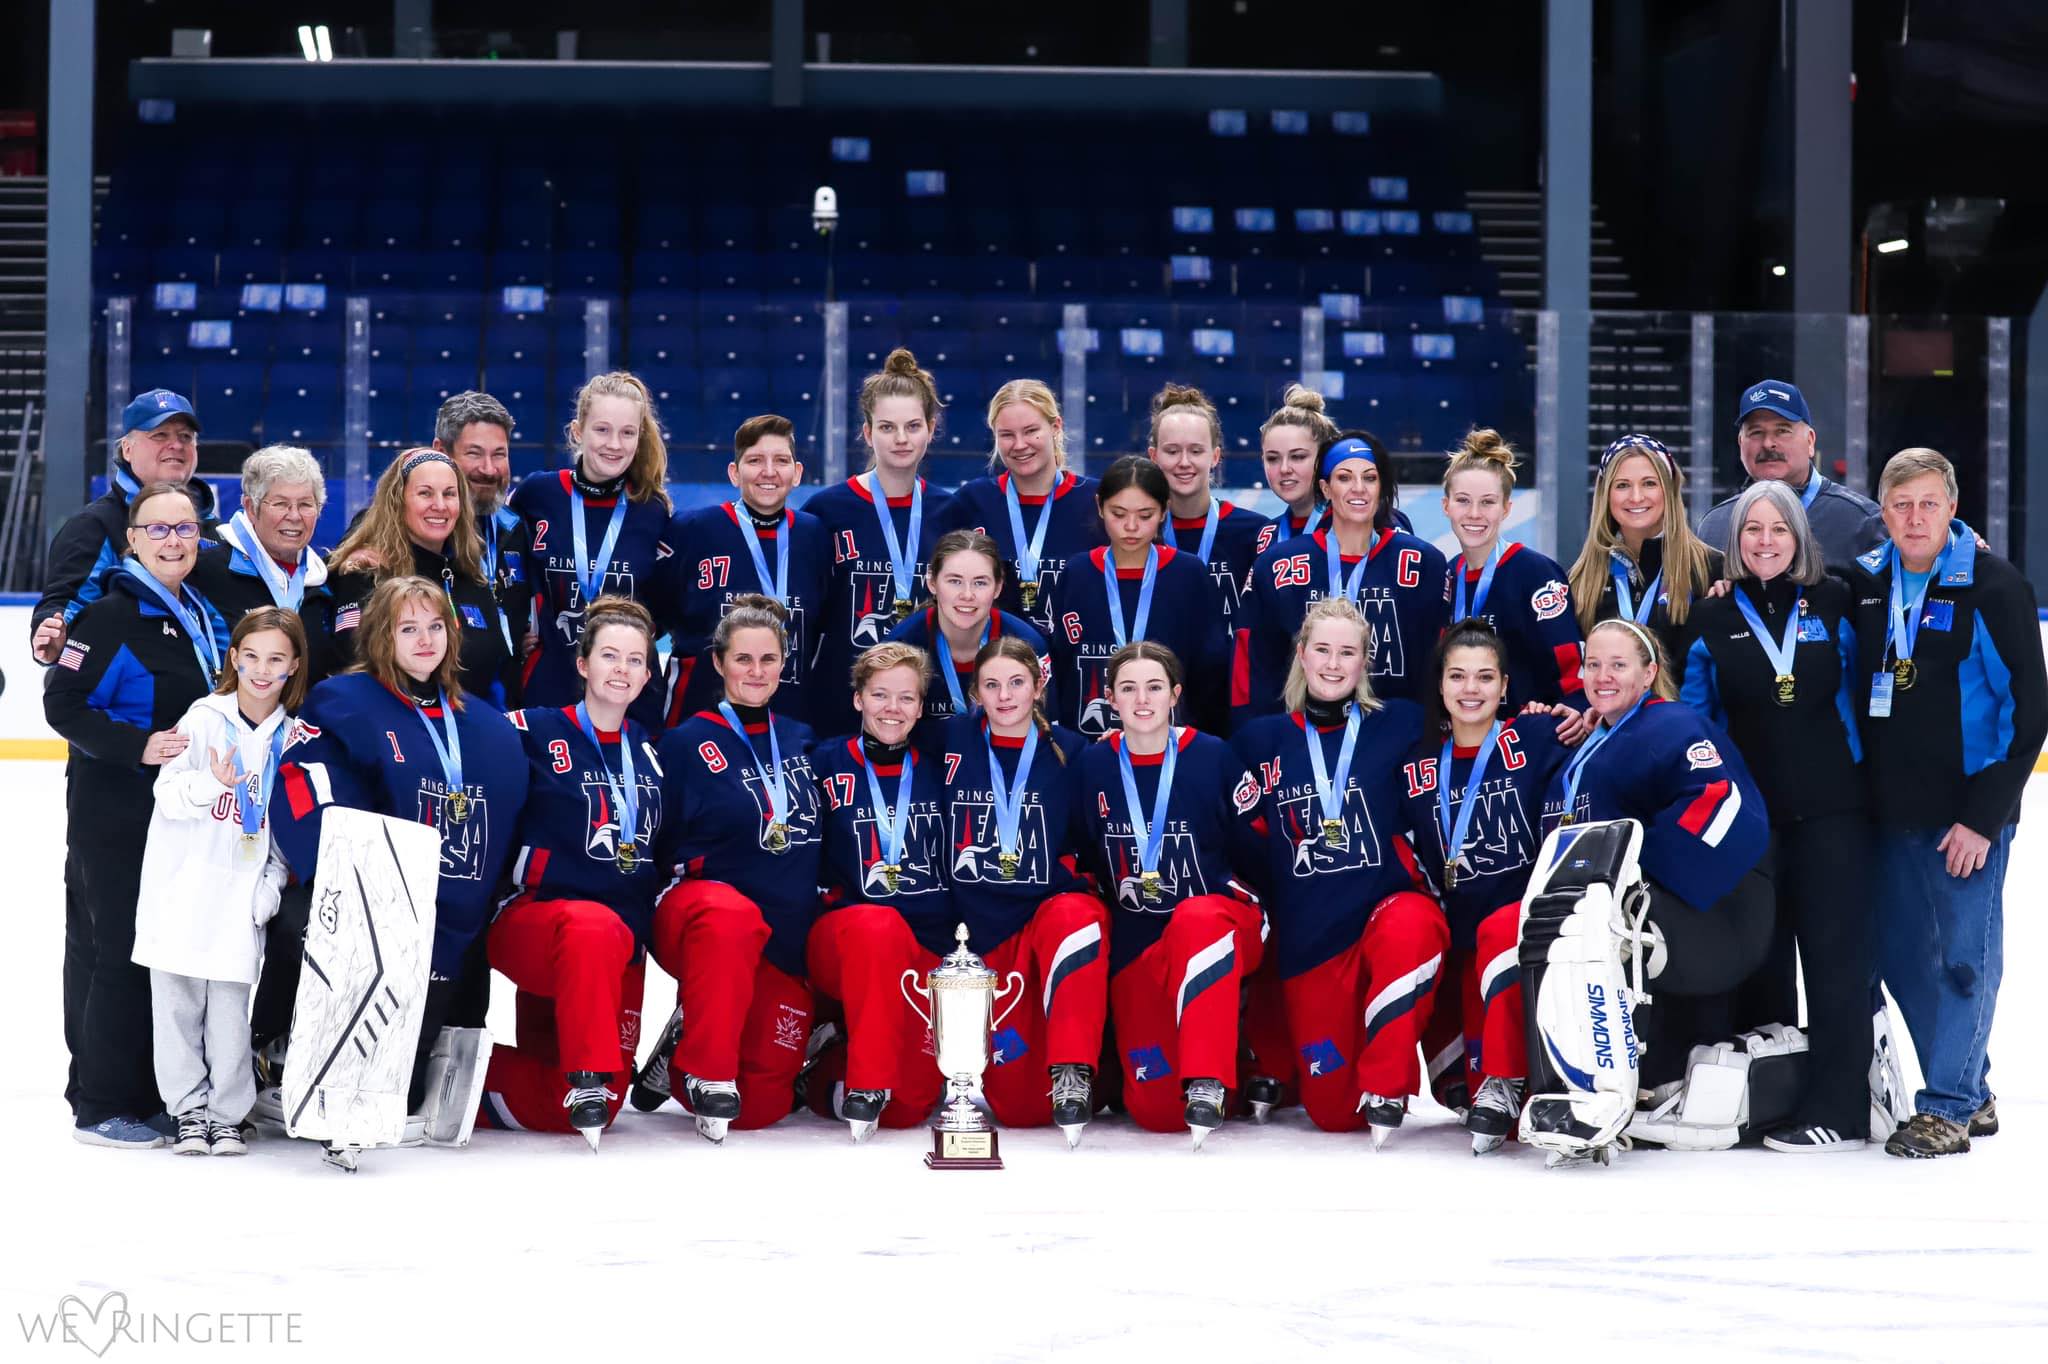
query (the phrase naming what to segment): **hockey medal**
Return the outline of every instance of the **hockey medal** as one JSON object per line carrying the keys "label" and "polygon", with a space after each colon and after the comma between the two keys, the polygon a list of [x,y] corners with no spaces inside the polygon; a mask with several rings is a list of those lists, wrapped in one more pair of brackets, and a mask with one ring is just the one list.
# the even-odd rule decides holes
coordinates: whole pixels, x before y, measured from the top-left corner
{"label": "hockey medal", "polygon": [[470,811],[470,799],[465,791],[455,790],[447,794],[447,806],[450,817],[454,822],[461,823],[468,819]]}
{"label": "hockey medal", "polygon": [[243,833],[238,840],[238,848],[240,859],[245,862],[253,862],[257,860],[260,854],[260,840],[256,834]]}
{"label": "hockey medal", "polygon": [[900,623],[907,619],[912,613],[914,609],[914,604],[910,599],[898,598],[893,601],[891,615],[893,622]]}
{"label": "hockey medal", "polygon": [[1456,888],[1458,877],[1458,863],[1454,860],[1449,860],[1444,865],[1443,888],[1446,892]]}
{"label": "hockey medal", "polygon": [[1329,849],[1341,849],[1346,843],[1346,831],[1344,821],[1340,818],[1329,818],[1322,821],[1323,840]]}
{"label": "hockey medal", "polygon": [[1795,679],[1793,675],[1781,673],[1775,676],[1776,694],[1776,703],[1781,706],[1791,706],[1795,699]]}
{"label": "hockey medal", "polygon": [[1914,686],[1917,675],[1917,666],[1912,658],[1903,658],[1896,661],[1893,668],[1897,689],[1901,691],[1909,690]]}
{"label": "hockey medal", "polygon": [[789,845],[787,824],[778,820],[769,824],[763,844],[769,852],[778,854],[786,852]]}
{"label": "hockey medal", "polygon": [[900,891],[901,868],[893,864],[882,864],[879,869],[883,877],[888,893],[895,894]]}
{"label": "hockey medal", "polygon": [[1039,593],[1039,583],[1034,579],[1026,579],[1021,581],[1019,587],[1021,603],[1026,615],[1034,613],[1037,605]]}
{"label": "hockey medal", "polygon": [[1004,851],[999,854],[998,860],[999,874],[1004,881],[1014,881],[1017,877],[1021,858],[1017,852],[1009,851]]}
{"label": "hockey medal", "polygon": [[631,840],[625,840],[619,844],[616,856],[616,862],[621,872],[631,875],[637,867],[638,854],[635,842]]}
{"label": "hockey medal", "polygon": [[1141,871],[1139,879],[1141,895],[1145,901],[1155,903],[1161,900],[1163,896],[1162,876],[1158,871]]}

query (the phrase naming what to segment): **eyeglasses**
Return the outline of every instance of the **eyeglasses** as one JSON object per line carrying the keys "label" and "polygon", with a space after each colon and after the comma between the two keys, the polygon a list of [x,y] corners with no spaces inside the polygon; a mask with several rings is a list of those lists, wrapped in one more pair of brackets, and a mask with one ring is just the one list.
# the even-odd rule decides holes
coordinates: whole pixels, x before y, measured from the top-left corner
{"label": "eyeglasses", "polygon": [[148,523],[134,527],[144,532],[151,541],[163,541],[174,533],[178,538],[187,540],[196,538],[200,528],[198,522],[188,521],[177,523]]}
{"label": "eyeglasses", "polygon": [[259,505],[265,510],[278,517],[294,513],[304,516],[316,516],[320,508],[317,503],[309,499],[292,501],[276,498],[266,498]]}

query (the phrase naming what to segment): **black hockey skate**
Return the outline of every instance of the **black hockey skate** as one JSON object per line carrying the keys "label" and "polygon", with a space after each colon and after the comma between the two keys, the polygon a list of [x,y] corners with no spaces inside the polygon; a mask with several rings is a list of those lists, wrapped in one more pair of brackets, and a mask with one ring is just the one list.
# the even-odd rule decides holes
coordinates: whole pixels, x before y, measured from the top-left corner
{"label": "black hockey skate", "polygon": [[579,1071],[566,1074],[568,1089],[564,1101],[571,1127],[582,1135],[592,1150],[596,1150],[609,1117],[608,1102],[617,1098],[617,1094],[606,1086],[611,1078],[610,1073]]}
{"label": "black hockey skate", "polygon": [[1210,1078],[1194,1078],[1187,1082],[1185,1090],[1186,1102],[1184,1116],[1192,1137],[1193,1149],[1198,1152],[1209,1134],[1223,1125],[1224,1117],[1225,1088],[1221,1080]]}
{"label": "black hockey skate", "polygon": [[1253,1075],[1245,1083],[1244,1096],[1250,1107],[1253,1121],[1259,1124],[1267,1122],[1273,1109],[1282,1100],[1282,1086],[1279,1080],[1269,1076]]}
{"label": "black hockey skate", "polygon": [[739,1092],[735,1081],[707,1081],[684,1073],[681,1101],[694,1117],[699,1133],[715,1144],[722,1144],[732,1120],[739,1115],[741,1105]]}
{"label": "black hockey skate", "polygon": [[673,1055],[680,1038],[682,1023],[682,1009],[676,1008],[662,1029],[647,1060],[634,1080],[629,1092],[629,1102],[638,1112],[653,1112],[671,1097],[671,1067]]}
{"label": "black hockey skate", "polygon": [[848,1122],[852,1138],[855,1143],[864,1142],[877,1128],[880,1116],[890,1097],[889,1090],[857,1089],[845,1089],[842,1093],[839,1106],[841,1116]]}
{"label": "black hockey skate", "polygon": [[1484,1078],[1466,1119],[1466,1127],[1472,1135],[1472,1148],[1475,1156],[1497,1151],[1515,1128],[1523,1103],[1524,1081],[1489,1076]]}
{"label": "black hockey skate", "polygon": [[1358,1111],[1366,1116],[1369,1134],[1375,1151],[1382,1148],[1392,1132],[1400,1127],[1405,1117],[1405,1100],[1398,1098],[1388,1098],[1366,1092],[1361,1094]]}
{"label": "black hockey skate", "polygon": [[1053,1119],[1066,1137],[1070,1149],[1078,1145],[1082,1134],[1094,1111],[1092,1091],[1092,1067],[1082,1063],[1063,1063],[1050,1066]]}

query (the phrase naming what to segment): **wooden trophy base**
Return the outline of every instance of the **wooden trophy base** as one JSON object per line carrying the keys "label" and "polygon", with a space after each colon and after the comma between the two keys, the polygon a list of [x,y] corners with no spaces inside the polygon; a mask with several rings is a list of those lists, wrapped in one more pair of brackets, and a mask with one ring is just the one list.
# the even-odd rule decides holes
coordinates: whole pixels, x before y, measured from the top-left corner
{"label": "wooden trophy base", "polygon": [[934,1150],[924,1156],[926,1167],[937,1170],[979,1170],[1004,1168],[998,1152],[997,1133],[993,1130],[967,1131],[935,1127],[932,1131]]}

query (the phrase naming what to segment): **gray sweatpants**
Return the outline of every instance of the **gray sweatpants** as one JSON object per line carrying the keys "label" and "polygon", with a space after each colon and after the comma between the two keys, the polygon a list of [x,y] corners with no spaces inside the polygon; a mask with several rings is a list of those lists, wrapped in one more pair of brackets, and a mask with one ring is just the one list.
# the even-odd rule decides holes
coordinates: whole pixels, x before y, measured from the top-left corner
{"label": "gray sweatpants", "polygon": [[167,1112],[175,1117],[198,1109],[213,1123],[236,1125],[249,1115],[256,1097],[248,1026],[251,985],[240,982],[211,981],[152,969],[150,973],[154,1040],[154,1066],[157,1084]]}

